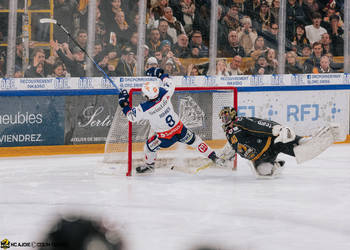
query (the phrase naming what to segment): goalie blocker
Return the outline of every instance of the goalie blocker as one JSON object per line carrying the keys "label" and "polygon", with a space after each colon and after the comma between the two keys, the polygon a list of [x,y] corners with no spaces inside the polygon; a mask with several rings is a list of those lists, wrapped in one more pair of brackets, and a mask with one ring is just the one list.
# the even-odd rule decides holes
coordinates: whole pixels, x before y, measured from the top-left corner
{"label": "goalie blocker", "polygon": [[225,107],[219,112],[219,117],[223,124],[222,126],[226,134],[227,142],[219,157],[226,159],[232,157],[236,151],[242,158],[249,160],[254,174],[258,177],[267,177],[269,178],[277,176],[281,173],[285,161],[277,159],[278,153],[283,153],[295,157],[298,164],[314,158],[323,152],[337,140],[339,139],[339,126],[334,124],[323,127],[310,137],[306,138],[296,135],[291,128],[281,125],[276,122],[252,117],[236,117],[237,111],[231,107]]}

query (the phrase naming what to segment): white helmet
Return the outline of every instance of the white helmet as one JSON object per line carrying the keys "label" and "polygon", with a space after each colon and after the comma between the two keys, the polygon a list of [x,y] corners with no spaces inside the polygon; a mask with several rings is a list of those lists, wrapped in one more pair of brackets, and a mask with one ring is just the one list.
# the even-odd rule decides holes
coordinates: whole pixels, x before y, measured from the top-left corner
{"label": "white helmet", "polygon": [[159,86],[158,82],[147,82],[143,85],[142,90],[142,92],[144,96],[148,97],[151,101],[152,100],[158,97],[159,93]]}

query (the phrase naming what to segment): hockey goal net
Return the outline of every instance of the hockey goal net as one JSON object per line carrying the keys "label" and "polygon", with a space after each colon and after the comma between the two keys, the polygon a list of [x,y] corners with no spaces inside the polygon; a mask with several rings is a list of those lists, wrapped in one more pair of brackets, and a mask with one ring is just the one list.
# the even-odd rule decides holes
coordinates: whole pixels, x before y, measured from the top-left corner
{"label": "hockey goal net", "polygon": [[[224,146],[226,142],[226,138],[221,125],[218,115],[223,106],[234,106],[237,110],[237,91],[235,87],[182,87],[176,88],[172,99],[172,103],[175,110],[186,127],[193,131],[212,147],[216,151]],[[104,157],[103,162],[107,164],[114,172],[123,173],[130,177],[134,168],[143,163],[144,156],[143,149],[146,140],[153,134],[148,121],[142,121],[135,123],[129,122],[123,113],[121,108],[118,106],[106,140]],[[156,168],[164,166],[170,167],[173,165],[182,165],[182,167],[199,167],[210,160],[202,158],[197,151],[181,143],[176,143],[172,148],[159,150],[157,155]],[[141,89],[131,89],[129,93],[130,97],[129,99],[130,105],[134,107],[145,100],[141,93]],[[236,169],[236,158],[232,164],[232,168]]]}

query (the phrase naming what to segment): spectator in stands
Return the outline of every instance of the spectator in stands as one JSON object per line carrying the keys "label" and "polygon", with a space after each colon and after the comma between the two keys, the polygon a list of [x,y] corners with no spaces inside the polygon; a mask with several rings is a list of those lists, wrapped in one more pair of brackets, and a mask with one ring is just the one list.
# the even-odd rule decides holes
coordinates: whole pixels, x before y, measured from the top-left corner
{"label": "spectator in stands", "polygon": [[164,8],[168,7],[168,0],[156,0],[156,2],[154,6],[150,8],[150,17],[156,19],[154,20],[159,20],[164,14]]}
{"label": "spectator in stands", "polygon": [[277,59],[276,50],[275,50],[271,48],[269,48],[268,50],[267,48],[266,59],[269,66],[270,64],[272,71],[273,74],[277,73],[278,63]]}
{"label": "spectator in stands", "polygon": [[330,36],[331,34],[332,46],[332,54],[335,56],[343,56],[344,54],[344,41],[343,37],[344,31],[342,27],[341,27],[339,23],[340,19],[339,15],[334,15],[330,17],[331,31]]}
{"label": "spectator in stands", "polygon": [[192,33],[192,28],[194,20],[196,7],[195,9],[195,7],[194,0],[180,0],[181,9],[183,24],[184,22],[184,27],[186,34],[188,34]]}
{"label": "spectator in stands", "polygon": [[275,22],[278,22],[279,18],[280,1],[281,0],[272,0],[270,11],[272,15],[274,18]]}
{"label": "spectator in stands", "polygon": [[[302,9],[304,13],[304,22],[305,24],[309,24],[313,23],[313,17],[315,13],[320,13],[320,11],[318,3],[314,0],[304,0],[302,4]],[[322,17],[321,18],[322,20]]]}
{"label": "spectator in stands", "polygon": [[53,71],[51,75],[49,76],[52,77],[56,77],[61,78],[66,77],[66,73],[68,72],[65,71],[65,67],[63,63],[64,62],[62,62],[58,60],[53,66]]}
{"label": "spectator in stands", "polygon": [[240,19],[243,17],[239,14],[238,7],[236,4],[232,4],[228,10],[222,21],[223,23],[227,28],[227,30],[231,30],[238,31],[238,29],[240,26]]}
{"label": "spectator in stands", "polygon": [[96,8],[96,16],[95,33],[95,39],[98,40],[104,41],[106,36],[106,28],[104,23],[101,18],[101,13],[99,9],[100,8]]}
{"label": "spectator in stands", "polygon": [[218,59],[216,63],[216,75],[219,76],[229,76],[228,69],[227,71],[226,63],[224,59]]}
{"label": "spectator in stands", "polygon": [[188,65],[187,72],[187,76],[198,76],[199,74],[199,70],[198,66],[191,63],[191,64]]}
{"label": "spectator in stands", "polygon": [[268,2],[264,0],[261,2],[260,9],[258,16],[257,14],[253,20],[252,18],[253,23],[253,27],[257,32],[258,34],[262,34],[262,32],[267,31],[268,31],[272,23],[275,23],[275,20],[273,15],[271,14],[269,4],[267,3]]}
{"label": "spectator in stands", "polygon": [[160,47],[161,43],[160,38],[160,33],[158,29],[156,28],[152,28],[150,32],[149,38],[147,42],[147,44],[149,48],[150,55],[153,56],[156,50],[157,51]]}
{"label": "spectator in stands", "polygon": [[[46,77],[51,71],[51,67],[47,64],[45,62],[45,54],[44,50],[40,48],[35,48],[32,55],[32,62],[28,67],[24,74],[24,77]],[[41,64],[40,66],[38,65]]]}
{"label": "spectator in stands", "polygon": [[301,23],[305,23],[303,10],[299,3],[295,0],[288,0],[286,8],[286,40],[292,41],[296,33],[296,26]]}
{"label": "spectator in stands", "polygon": [[240,68],[242,61],[242,57],[238,55],[237,55],[233,57],[231,61],[227,67],[228,71],[227,69],[229,75],[242,75],[243,73],[240,69]]}
{"label": "spectator in stands", "polygon": [[198,57],[200,58],[204,57],[208,57],[209,55],[209,51],[208,47],[203,44],[202,35],[200,31],[198,30],[194,30],[191,37],[190,49],[192,50],[195,48],[199,49],[198,50]]}
{"label": "spectator in stands", "polygon": [[173,16],[173,12],[171,8],[169,7],[165,7],[164,10],[164,15],[158,20],[150,19],[148,24],[148,28],[158,28],[159,24],[159,20],[166,20],[168,23],[168,33],[172,38],[172,40],[176,42],[179,34],[185,33],[185,31],[183,25]]}
{"label": "spectator in stands", "polygon": [[330,21],[331,16],[335,15],[336,14],[336,10],[333,8],[326,8],[325,14],[326,13],[323,17],[323,18],[321,22],[321,26],[325,28],[329,34],[332,32],[331,25],[331,19]]}
{"label": "spectator in stands", "polygon": [[174,58],[169,58],[165,63],[164,68],[164,72],[170,75],[174,76],[178,76],[185,75],[185,70],[181,63],[178,59],[179,58],[172,57]]}
{"label": "spectator in stands", "polygon": [[306,35],[306,36],[310,42],[312,44],[321,40],[321,35],[328,32],[327,31],[325,28],[324,28],[320,26],[322,18],[321,14],[317,12],[313,14],[312,21],[312,25],[308,25],[305,27]]}
{"label": "spectator in stands", "polygon": [[257,15],[257,13],[259,13],[260,8],[261,0],[248,0],[244,1],[244,14],[250,17],[252,18],[250,19],[255,19]]}
{"label": "spectator in stands", "polygon": [[243,27],[242,27],[241,31],[238,32],[238,35],[239,45],[243,47],[244,49],[245,55],[249,55],[254,49],[254,43],[258,36],[256,32],[251,29],[252,25],[250,17],[245,16],[241,21]]}
{"label": "spectator in stands", "polygon": [[173,55],[173,52],[171,50],[171,43],[167,40],[163,40],[161,43],[160,48],[160,52],[161,50],[162,57],[166,57],[170,51]]}
{"label": "spectator in stands", "polygon": [[255,41],[254,46],[254,50],[250,55],[255,62],[260,55],[264,55],[267,51],[267,47],[265,45],[265,41],[263,37],[259,35]]}
{"label": "spectator in stands", "polygon": [[271,24],[268,30],[262,32],[262,36],[264,37],[265,41],[267,47],[272,48],[276,50],[278,49],[278,37],[279,27],[277,23],[271,23]]}
{"label": "spectator in stands", "polygon": [[158,60],[154,57],[149,57],[146,62],[145,66],[145,70],[146,72],[149,68],[153,67],[158,68],[159,64]]}
{"label": "spectator in stands", "polygon": [[131,35],[131,31],[127,22],[125,18],[125,14],[123,11],[119,11],[115,14],[114,19],[115,22],[112,27],[112,31],[114,31],[119,40],[120,43],[124,46],[128,45],[129,39]]}
{"label": "spectator in stands", "polygon": [[293,51],[289,51],[288,53],[287,51],[286,57],[285,70],[285,74],[301,74],[303,73],[303,69],[299,63],[298,64],[297,58],[297,54]]}
{"label": "spectator in stands", "polygon": [[175,43],[172,37],[170,36],[169,36],[168,32],[168,28],[169,26],[167,21],[165,20],[159,20],[159,24],[158,28],[160,35],[160,41],[167,40],[171,42],[171,44],[174,44]]}
{"label": "spectator in stands", "polygon": [[311,56],[312,52],[311,46],[308,44],[307,44],[303,46],[302,51],[302,55],[300,56],[304,57],[308,57],[307,58]]}
{"label": "spectator in stands", "polygon": [[292,40],[291,45],[295,46],[297,55],[302,56],[302,49],[303,49],[305,45],[309,45],[310,43],[306,36],[305,31],[304,25],[302,24],[298,24],[296,29],[296,33]]}
{"label": "spectator in stands", "polygon": [[136,32],[132,32],[130,37],[129,39],[129,43],[128,41],[127,46],[131,48],[133,52],[134,50],[135,52],[137,51],[138,43],[138,33]]}
{"label": "spectator in stands", "polygon": [[221,57],[233,57],[236,55],[240,55],[241,57],[245,57],[245,52],[243,47],[239,44],[238,35],[237,31],[233,30],[229,32],[228,37],[228,43],[224,49],[223,49]]}
{"label": "spectator in stands", "polygon": [[[76,40],[81,47],[85,49],[87,49],[87,43],[88,35],[86,30],[85,29],[81,29],[79,30],[78,31],[76,36]],[[73,49],[76,45],[72,42],[71,41],[69,48],[72,52]]]}
{"label": "spectator in stands", "polygon": [[191,51],[189,48],[189,43],[188,38],[186,34],[180,34],[177,39],[177,41],[172,50],[177,58],[187,58],[191,56]]}
{"label": "spectator in stands", "polygon": [[323,50],[323,54],[330,53],[332,53],[333,49],[332,46],[332,42],[330,38],[330,35],[327,33],[325,33],[321,35],[321,38],[320,43],[322,44]]}
{"label": "spectator in stands", "polygon": [[322,56],[320,60],[320,64],[314,71],[314,73],[334,73],[334,71],[330,66],[330,62],[331,64],[329,57],[325,55],[323,56]]}
{"label": "spectator in stands", "polygon": [[158,63],[162,62],[163,58],[163,56],[161,50],[157,50],[154,55],[155,58],[157,59]]}
{"label": "spectator in stands", "polygon": [[130,47],[127,47],[122,50],[122,54],[121,57],[118,62],[115,72],[116,76],[134,76],[134,69],[136,61],[135,58],[135,54],[131,49]]}
{"label": "spectator in stands", "polygon": [[319,67],[320,63],[320,60],[323,54],[323,50],[322,46],[323,45],[318,42],[315,42],[312,46],[312,51],[313,51],[310,57],[304,61],[303,68],[303,72],[306,73],[312,73],[314,69]]}
{"label": "spectator in stands", "polygon": [[265,56],[264,55],[260,55],[257,60],[254,66],[253,72],[252,70],[253,75],[258,75],[271,74],[273,73],[273,69],[268,63]]}
{"label": "spectator in stands", "polygon": [[53,48],[57,53],[60,59],[62,60],[71,76],[74,77],[83,77],[86,75],[85,68],[85,55],[81,49],[77,47],[73,48],[72,54],[74,59],[70,59],[67,55],[63,53],[61,49],[58,48],[58,46],[53,46]]}

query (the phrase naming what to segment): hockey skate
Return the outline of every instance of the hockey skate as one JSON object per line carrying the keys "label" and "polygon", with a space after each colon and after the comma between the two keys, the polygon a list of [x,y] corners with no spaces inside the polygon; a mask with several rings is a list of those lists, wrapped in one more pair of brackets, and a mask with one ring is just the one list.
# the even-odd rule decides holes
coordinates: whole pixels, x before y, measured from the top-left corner
{"label": "hockey skate", "polygon": [[150,173],[154,172],[154,165],[156,164],[152,163],[154,164],[145,164],[141,166],[139,166],[136,168],[136,172],[139,173]]}

